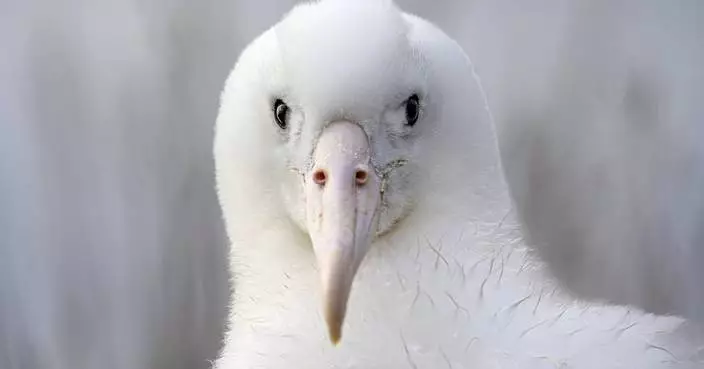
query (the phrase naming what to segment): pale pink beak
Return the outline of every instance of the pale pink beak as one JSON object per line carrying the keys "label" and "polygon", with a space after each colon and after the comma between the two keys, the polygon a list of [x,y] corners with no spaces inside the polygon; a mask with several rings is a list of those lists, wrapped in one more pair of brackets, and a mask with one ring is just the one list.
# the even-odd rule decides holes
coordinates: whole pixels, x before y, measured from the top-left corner
{"label": "pale pink beak", "polygon": [[376,220],[380,199],[381,182],[371,166],[371,152],[367,135],[358,124],[342,121],[333,123],[324,129],[315,148],[313,156],[314,164],[311,172],[306,174],[307,226],[321,274],[322,284],[324,314],[328,328],[330,340],[336,345],[340,339],[348,301],[353,281],[358,268],[369,248],[376,229]]}

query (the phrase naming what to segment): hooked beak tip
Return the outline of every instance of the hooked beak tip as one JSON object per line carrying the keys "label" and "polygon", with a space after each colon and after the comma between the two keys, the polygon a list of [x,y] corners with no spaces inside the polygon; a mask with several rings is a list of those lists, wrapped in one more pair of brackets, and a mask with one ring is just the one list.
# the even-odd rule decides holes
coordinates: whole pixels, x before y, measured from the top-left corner
{"label": "hooked beak tip", "polygon": [[341,324],[337,324],[339,325],[328,325],[328,330],[330,342],[335,346],[337,347],[339,344],[341,340],[342,333],[341,328]]}
{"label": "hooked beak tip", "polygon": [[324,302],[324,314],[325,320],[328,330],[328,337],[331,343],[336,347],[342,339],[342,327],[345,320],[347,304],[349,299],[349,294],[351,287],[351,280],[345,280],[340,288],[330,291],[327,295]]}

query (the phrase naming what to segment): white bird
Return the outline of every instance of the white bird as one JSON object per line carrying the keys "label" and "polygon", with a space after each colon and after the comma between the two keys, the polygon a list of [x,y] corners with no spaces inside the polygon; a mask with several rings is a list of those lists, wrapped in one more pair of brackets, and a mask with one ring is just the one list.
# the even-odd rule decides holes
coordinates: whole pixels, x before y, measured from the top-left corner
{"label": "white bird", "polygon": [[527,250],[511,214],[511,201],[502,173],[491,114],[469,58],[455,42],[427,21],[399,10],[391,1],[331,0],[300,5],[246,48],[228,79],[222,95],[214,147],[218,193],[231,243],[231,269],[234,286],[228,331],[222,355],[215,364],[217,369],[256,368],[703,368],[704,347],[696,329],[677,317],[659,317],[630,308],[586,303],[566,295]]}

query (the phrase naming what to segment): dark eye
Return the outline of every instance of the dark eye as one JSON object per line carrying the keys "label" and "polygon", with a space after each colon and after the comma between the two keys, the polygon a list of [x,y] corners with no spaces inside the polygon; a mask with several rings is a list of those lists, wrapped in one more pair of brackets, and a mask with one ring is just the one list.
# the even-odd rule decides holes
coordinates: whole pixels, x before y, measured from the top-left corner
{"label": "dark eye", "polygon": [[414,126],[418,119],[419,119],[420,109],[419,99],[418,95],[414,94],[406,100],[405,109],[405,113],[408,126]]}
{"label": "dark eye", "polygon": [[274,103],[274,108],[273,106],[275,120],[278,126],[282,129],[286,129],[288,124],[289,112],[289,107],[281,99],[277,99]]}

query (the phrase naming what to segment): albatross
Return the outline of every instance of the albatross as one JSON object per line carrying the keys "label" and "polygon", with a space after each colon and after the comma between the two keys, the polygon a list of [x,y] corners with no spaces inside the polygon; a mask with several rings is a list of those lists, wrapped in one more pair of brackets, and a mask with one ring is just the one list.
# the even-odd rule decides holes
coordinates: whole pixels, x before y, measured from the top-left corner
{"label": "albatross", "polygon": [[327,0],[296,5],[281,21],[259,36],[244,50],[224,85],[216,127],[214,146],[217,191],[231,245],[230,264],[233,286],[229,323],[224,346],[215,369],[271,368],[704,368],[704,350],[698,330],[681,318],[647,314],[633,307],[609,305],[580,300],[563,291],[526,246],[511,210],[511,199],[503,176],[491,113],[471,61],[458,44],[430,22],[400,10],[391,0]]}

